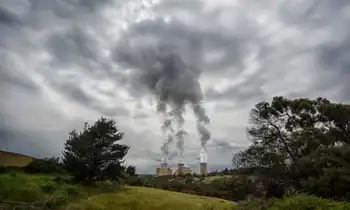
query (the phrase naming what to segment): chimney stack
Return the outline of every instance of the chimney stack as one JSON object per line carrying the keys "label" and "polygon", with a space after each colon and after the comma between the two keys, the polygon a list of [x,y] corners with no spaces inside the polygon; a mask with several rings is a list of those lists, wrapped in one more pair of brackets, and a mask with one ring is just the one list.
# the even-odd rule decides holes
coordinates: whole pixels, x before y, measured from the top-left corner
{"label": "chimney stack", "polygon": [[206,150],[203,146],[200,151],[200,173],[202,176],[206,176],[207,174],[207,162],[208,158]]}

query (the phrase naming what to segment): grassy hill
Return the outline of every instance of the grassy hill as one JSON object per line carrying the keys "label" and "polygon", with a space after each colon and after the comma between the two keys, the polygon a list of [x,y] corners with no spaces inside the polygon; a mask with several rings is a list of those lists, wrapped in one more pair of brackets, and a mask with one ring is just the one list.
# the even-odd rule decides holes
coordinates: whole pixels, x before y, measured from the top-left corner
{"label": "grassy hill", "polygon": [[91,197],[74,204],[69,205],[66,209],[73,210],[83,209],[92,210],[116,209],[121,210],[128,210],[133,209],[142,210],[146,210],[150,209],[155,210],[177,210],[181,209],[196,210],[232,210],[233,206],[233,203],[229,201],[213,198],[193,195],[150,188],[142,187],[127,187],[118,193],[101,194],[101,195]]}
{"label": "grassy hill", "polygon": [[7,201],[0,205],[0,209],[5,209],[4,205],[12,205],[25,206],[29,203],[34,203],[33,205],[38,207],[42,206],[47,202],[59,209],[72,210],[81,210],[85,209],[90,210],[116,209],[121,210],[130,210],[134,209],[141,210],[176,210],[180,209],[195,210],[232,210],[234,203],[229,201],[213,198],[193,195],[150,188],[140,187],[123,187],[117,192],[113,192],[112,186],[103,185],[99,188],[90,188],[79,186],[71,185],[64,182],[57,181],[57,177],[44,175],[31,175],[20,173],[7,173],[5,174],[0,174],[0,200]]}
{"label": "grassy hill", "polygon": [[31,162],[35,158],[25,155],[11,152],[3,151],[0,150],[0,167],[21,167],[25,166]]}

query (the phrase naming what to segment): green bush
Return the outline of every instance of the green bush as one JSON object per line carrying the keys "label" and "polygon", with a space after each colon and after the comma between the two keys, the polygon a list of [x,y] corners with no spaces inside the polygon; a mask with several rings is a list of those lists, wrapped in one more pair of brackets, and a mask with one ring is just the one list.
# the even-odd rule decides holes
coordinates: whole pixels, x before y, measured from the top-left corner
{"label": "green bush", "polygon": [[144,182],[141,178],[134,176],[129,176],[131,177],[127,177],[125,180],[125,184],[127,184],[133,186],[143,186]]}
{"label": "green bush", "polygon": [[260,199],[252,199],[245,201],[239,203],[235,208],[235,210],[326,210],[330,209],[335,210],[346,210],[350,209],[350,203],[336,201],[324,199],[312,196],[302,195],[298,195],[296,196],[286,197],[282,199],[270,199],[266,200]]}
{"label": "green bush", "polygon": [[52,158],[37,159],[32,161],[31,163],[24,167],[24,171],[27,173],[38,173],[49,174],[62,173],[64,172],[62,163],[60,163],[59,158],[52,157]]}

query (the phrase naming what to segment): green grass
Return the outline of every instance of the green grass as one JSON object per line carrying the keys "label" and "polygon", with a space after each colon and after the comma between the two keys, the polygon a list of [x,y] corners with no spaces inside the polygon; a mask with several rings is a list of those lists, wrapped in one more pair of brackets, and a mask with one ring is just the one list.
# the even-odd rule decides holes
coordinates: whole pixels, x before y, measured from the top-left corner
{"label": "green grass", "polygon": [[103,194],[91,197],[90,198],[68,206],[64,209],[71,210],[79,210],[83,209],[90,210],[103,210],[107,209],[130,210],[150,210],[148,209],[157,210],[180,210],[184,209],[189,210],[232,210],[234,204],[232,202],[220,199],[213,198],[193,195],[150,188],[142,187],[125,187],[120,193]]}
{"label": "green grass", "polygon": [[94,194],[96,192],[85,187],[72,185],[61,182],[54,181],[56,177],[55,176],[39,175],[31,175],[22,173],[10,172],[11,173],[0,174],[0,198],[2,201],[11,202],[21,202],[25,205],[24,203],[35,203],[36,206],[43,206],[44,204],[49,202],[51,206],[58,206],[62,205],[79,197],[89,196]]}
{"label": "green grass", "polygon": [[[31,203],[36,203],[36,206],[41,206],[48,201],[52,201],[51,204],[55,209],[80,210],[86,209],[87,210],[113,209],[124,210],[146,210],[150,209],[155,210],[159,209],[166,210],[175,210],[179,209],[194,210],[232,210],[233,202],[219,199],[161,190],[157,189],[140,187],[131,187],[127,186],[122,188],[119,192],[112,192],[116,189],[109,189],[111,184],[100,184],[98,188],[91,188],[54,181],[57,176],[41,175],[31,175],[18,172],[0,174],[0,198],[4,201]],[[0,205],[0,209],[5,209],[4,206]]]}

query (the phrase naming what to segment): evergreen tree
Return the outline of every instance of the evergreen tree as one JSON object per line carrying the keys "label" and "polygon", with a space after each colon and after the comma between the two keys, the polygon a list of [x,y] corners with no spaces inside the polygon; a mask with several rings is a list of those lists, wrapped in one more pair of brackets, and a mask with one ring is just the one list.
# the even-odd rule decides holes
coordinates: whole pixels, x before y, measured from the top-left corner
{"label": "evergreen tree", "polygon": [[126,155],[129,149],[129,146],[116,143],[123,138],[124,134],[120,131],[118,129],[114,120],[102,117],[92,125],[85,123],[84,130],[78,133],[75,129],[69,133],[69,138],[65,144],[65,148],[63,152],[63,161],[65,169],[69,173],[78,181],[86,182],[90,184],[96,181],[108,179],[113,180],[117,180],[123,176],[125,169],[122,165],[124,156]]}
{"label": "evergreen tree", "polygon": [[126,169],[126,173],[131,176],[135,176],[136,174],[136,170],[135,166],[130,165],[130,167],[129,165]]}

